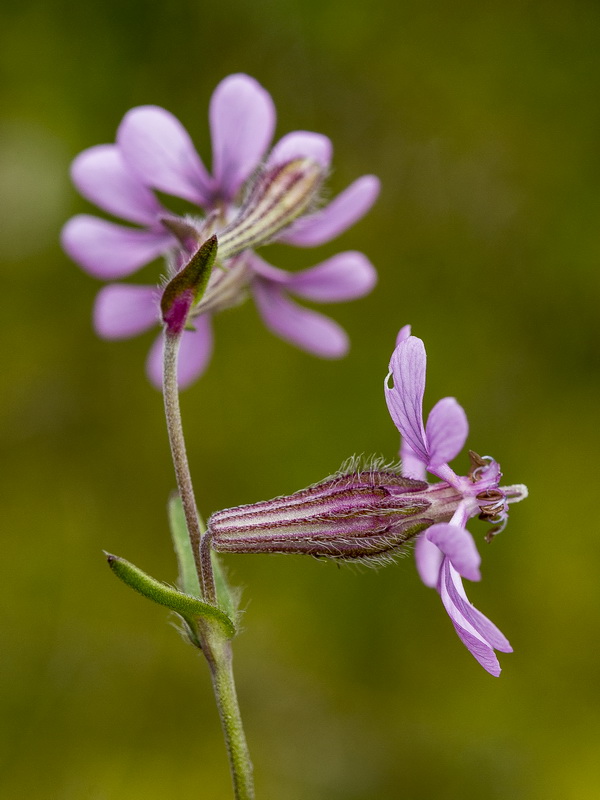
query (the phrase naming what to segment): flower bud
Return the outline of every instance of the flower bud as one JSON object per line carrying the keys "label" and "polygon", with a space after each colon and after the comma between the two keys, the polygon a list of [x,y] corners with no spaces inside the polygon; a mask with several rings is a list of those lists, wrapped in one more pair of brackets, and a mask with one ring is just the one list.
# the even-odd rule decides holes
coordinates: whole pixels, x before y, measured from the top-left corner
{"label": "flower bud", "polygon": [[164,289],[160,302],[162,318],[168,333],[178,335],[183,331],[186,325],[191,307],[201,300],[209,280],[213,263],[217,252],[217,237],[214,235],[202,244],[186,265],[171,279]]}

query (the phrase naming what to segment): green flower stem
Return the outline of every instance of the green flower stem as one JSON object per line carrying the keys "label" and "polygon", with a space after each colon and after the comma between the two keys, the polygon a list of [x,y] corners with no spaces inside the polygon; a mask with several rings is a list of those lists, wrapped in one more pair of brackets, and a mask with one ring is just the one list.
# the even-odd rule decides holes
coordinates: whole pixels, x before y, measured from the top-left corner
{"label": "green flower stem", "polygon": [[163,393],[168,433],[179,493],[181,498],[194,559],[203,597],[209,604],[216,605],[217,601],[214,579],[210,559],[202,561],[200,553],[200,547],[202,532],[200,525],[186,451],[181,419],[177,378],[177,363],[181,334],[176,334],[165,331],[164,341]]}
{"label": "green flower stem", "polygon": [[[252,766],[242,723],[233,674],[230,632],[223,627],[220,618],[196,617],[199,644],[209,664],[216,702],[218,708],[228,754],[234,790],[235,800],[255,800],[252,772]],[[181,334],[164,331],[164,350],[163,393],[169,438],[179,492],[195,566],[200,585],[202,599],[212,606],[217,606],[217,594],[208,537],[201,550],[203,532],[196,505],[182,427],[177,378],[177,360]],[[180,561],[185,559],[181,542],[175,543]],[[189,576],[184,570],[183,581],[187,588],[193,590]],[[176,508],[172,506],[172,526],[176,526]],[[215,608],[217,614],[221,613],[228,620],[227,616]]]}
{"label": "green flower stem", "polygon": [[230,764],[235,800],[255,800],[252,765],[242,723],[233,674],[231,644],[214,626],[208,624],[203,637],[203,650],[210,667],[214,692],[219,712]]}

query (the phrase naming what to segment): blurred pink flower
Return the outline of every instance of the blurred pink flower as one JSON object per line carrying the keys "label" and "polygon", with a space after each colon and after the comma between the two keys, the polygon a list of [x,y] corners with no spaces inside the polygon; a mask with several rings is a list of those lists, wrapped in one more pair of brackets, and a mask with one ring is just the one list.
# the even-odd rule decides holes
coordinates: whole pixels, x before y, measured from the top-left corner
{"label": "blurred pink flower", "polygon": [[[65,251],[91,275],[109,281],[129,276],[158,256],[166,256],[171,276],[183,266],[199,243],[226,228],[235,218],[259,168],[269,169],[301,157],[318,164],[324,175],[330,166],[332,145],[324,135],[302,131],[287,134],[268,152],[275,126],[275,109],[270,95],[251,77],[238,73],[223,80],[212,95],[209,112],[213,160],[212,174],[207,171],[181,123],[166,110],[155,106],[141,106],[128,111],[119,127],[115,144],[98,145],[82,152],[72,163],[72,178],[80,193],[103,210],[139,227],[124,226],[86,214],[74,216],[63,228],[62,241]],[[377,273],[364,255],[354,251],[342,252],[302,272],[290,273],[272,266],[248,249],[215,269],[192,329],[184,331],[179,361],[179,383],[184,387],[202,374],[212,354],[212,314],[240,302],[249,290],[267,327],[284,339],[323,358],[338,358],[348,351],[348,339],[343,329],[329,318],[295,303],[289,295],[317,302],[337,302],[361,297],[372,289]],[[332,240],[367,213],[379,193],[379,180],[369,174],[360,178],[324,207],[301,216],[276,236],[278,241],[301,247],[313,247]],[[159,321],[157,287],[112,283],[100,290],[94,309],[94,326],[99,335],[110,340],[131,337],[153,327]],[[184,199],[201,209],[199,216],[176,216],[161,203],[154,190]],[[147,362],[148,376],[157,387],[161,384],[162,338],[154,343]]]}

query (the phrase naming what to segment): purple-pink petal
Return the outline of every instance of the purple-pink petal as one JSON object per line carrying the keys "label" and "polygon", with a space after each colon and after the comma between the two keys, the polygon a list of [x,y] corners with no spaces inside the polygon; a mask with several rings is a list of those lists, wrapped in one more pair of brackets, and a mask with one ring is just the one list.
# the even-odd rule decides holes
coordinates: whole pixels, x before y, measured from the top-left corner
{"label": "purple-pink petal", "polygon": [[[472,510],[468,502],[464,498],[456,508],[449,522],[449,524],[463,528],[465,528],[467,523],[472,516]],[[450,468],[446,466],[446,469],[450,471],[454,476],[454,474]]]}
{"label": "purple-pink petal", "polygon": [[350,227],[368,212],[378,196],[380,188],[380,182],[375,176],[367,175],[358,179],[321,210],[313,214],[299,218],[279,239],[290,244],[298,246],[309,247],[320,245],[333,239]]}
{"label": "purple-pink petal", "polygon": [[[193,320],[195,330],[186,330],[182,335],[178,359],[178,384],[180,389],[186,388],[202,375],[209,363],[213,350],[213,337],[211,320],[209,315],[203,315]],[[146,366],[148,376],[152,384],[158,389],[162,389],[163,359],[163,351],[164,337],[162,333],[155,341],[149,353]]]}
{"label": "purple-pink petal", "polygon": [[396,346],[407,339],[411,336],[411,325],[407,324],[400,329],[397,335],[396,340]]}
{"label": "purple-pink petal", "polygon": [[402,438],[400,449],[400,457],[402,468],[402,476],[420,480],[426,480],[426,466],[416,454],[406,441]]}
{"label": "purple-pink petal", "polygon": [[210,202],[212,182],[186,130],[175,116],[161,107],[149,105],[132,108],[124,117],[117,134],[118,145],[127,163],[145,184],[166,193],[183,198],[202,207]]}
{"label": "purple-pink petal", "polygon": [[414,552],[415,562],[419,576],[424,584],[432,588],[436,588],[438,584],[443,555],[438,547],[421,534],[417,539]]}
{"label": "purple-pink petal", "polygon": [[99,207],[108,212],[131,222],[152,226],[156,223],[157,218],[164,210],[152,191],[145,186],[134,171],[127,166],[117,145],[99,145],[85,150],[76,157],[71,166],[71,174],[73,182],[81,194]]}
{"label": "purple-pink petal", "polygon": [[469,601],[458,573],[450,563],[449,574],[451,579],[447,583],[447,587],[450,598],[455,607],[480,635],[496,650],[509,653],[514,650],[507,639],[497,626],[493,623]]}
{"label": "purple-pink petal", "polygon": [[249,264],[254,272],[259,276],[270,282],[286,287],[292,274],[289,272],[273,266],[256,254],[257,253],[251,252],[248,257]]}
{"label": "purple-pink petal", "polygon": [[488,673],[495,677],[499,677],[501,673],[501,668],[497,657],[492,647],[487,642],[483,641],[466,629],[458,622],[454,620],[452,616],[454,609],[450,606],[446,610],[450,617],[456,632],[462,642],[477,661]]}
{"label": "purple-pink petal", "polygon": [[452,565],[462,576],[474,581],[480,580],[480,573],[479,568],[481,559],[472,536],[466,529],[450,523],[437,523],[426,530],[422,535],[439,548],[450,561]]}
{"label": "purple-pink petal", "polygon": [[447,397],[440,400],[433,408],[428,417],[425,429],[429,455],[429,466],[435,467],[453,460],[463,448],[468,434],[468,423],[466,415],[463,409],[453,397]]}
{"label": "purple-pink petal", "polygon": [[95,331],[104,339],[119,339],[132,337],[143,332],[156,325],[159,319],[159,311],[158,307],[160,292],[155,286],[149,286],[118,284],[110,284],[101,289],[95,300],[93,316]]}
{"label": "purple-pink petal", "polygon": [[62,246],[72,259],[79,264],[91,275],[104,280],[112,280],[126,277],[168,250],[173,241],[170,234],[124,227],[105,220],[88,215],[76,215],[67,222],[63,228],[61,235]]}
{"label": "purple-pink petal", "polygon": [[363,296],[372,290],[377,280],[377,273],[369,260],[362,253],[355,251],[347,251],[336,255],[325,261],[311,268],[290,274],[287,283],[288,289],[298,296],[311,301],[320,302],[336,302],[352,300]]}
{"label": "purple-pink petal", "polygon": [[463,615],[458,607],[454,604],[450,591],[454,586],[454,580],[460,582],[460,577],[454,573],[448,559],[444,559],[440,575],[439,590],[442,602],[451,620],[458,635],[467,648],[484,669],[494,676],[499,676],[501,669],[492,645],[471,624]]}
{"label": "purple-pink petal", "polygon": [[267,162],[269,167],[298,158],[311,158],[322,166],[325,170],[329,169],[332,156],[332,144],[330,139],[322,134],[304,131],[297,131],[289,133],[280,139],[270,152]]}
{"label": "purple-pink petal", "polygon": [[257,307],[267,327],[281,338],[307,351],[323,358],[333,359],[342,357],[347,353],[349,346],[347,334],[339,325],[329,318],[314,311],[300,306],[289,299],[281,288],[272,282],[258,277],[253,281],[253,292]]}
{"label": "purple-pink petal", "polygon": [[261,161],[271,141],[275,125],[276,114],[273,102],[268,92],[254,79],[244,74],[235,74],[227,77],[217,86],[211,99],[209,113],[213,155],[213,174],[219,194],[226,200],[231,200],[244,182],[252,173]]}
{"label": "purple-pink petal", "polygon": [[403,438],[407,441],[417,457],[425,464],[429,461],[422,415],[422,404],[425,386],[426,356],[425,349],[422,341],[416,337],[411,336],[396,347],[392,355],[389,366],[393,379],[393,387],[389,387],[386,380],[385,397],[391,417]]}

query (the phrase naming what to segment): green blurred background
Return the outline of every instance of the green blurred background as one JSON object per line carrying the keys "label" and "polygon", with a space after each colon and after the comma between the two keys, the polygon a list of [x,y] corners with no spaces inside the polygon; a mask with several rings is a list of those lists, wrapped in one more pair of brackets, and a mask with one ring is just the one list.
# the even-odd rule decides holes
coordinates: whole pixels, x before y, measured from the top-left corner
{"label": "green blurred background", "polygon": [[206,666],[168,623],[168,613],[134,595],[108,573],[102,548],[129,558],[158,577],[173,582],[176,570],[166,527],[165,501],[174,484],[158,393],[147,384],[142,367],[151,336],[118,343],[98,341],[90,326],[90,309],[99,284],[70,262],[57,245],[60,226],[73,213],[93,210],[68,184],[68,162],[84,147],[111,140],[125,110],[149,102],[167,107],[185,123],[209,164],[207,105],[216,83],[230,72],[248,71],[271,92],[278,109],[278,135],[301,128],[327,133],[335,144],[333,194],[367,171],[382,176],[383,193],[370,215],[331,245],[302,252],[275,246],[265,256],[283,268],[306,267],[341,249],[363,249],[379,269],[380,284],[367,299],[327,308],[352,336],[352,352],[343,362],[319,362],[267,333],[250,303],[217,318],[215,359],[205,377],[182,397],[191,463],[203,513],[292,491],[327,475],[353,452],[396,456],[398,438],[383,401],[382,384],[396,332],[407,321],[426,342],[429,358],[428,407],[447,393],[460,399],[471,421],[470,447],[499,458],[507,482],[527,482],[532,497],[513,509],[508,529],[488,548],[482,522],[471,525],[483,552],[483,583],[468,587],[471,599],[505,631],[515,648],[498,680],[487,675],[460,644],[434,592],[419,584],[411,557],[376,573],[291,557],[228,557],[231,578],[244,587],[245,630],[234,645],[239,692],[255,767],[258,798],[265,800],[497,800],[594,800],[600,795],[599,606],[596,455],[598,451],[600,232],[600,8],[596,2],[326,0],[32,2],[4,8],[0,26],[0,139],[2,327],[2,627],[1,631],[2,797],[48,800],[230,799],[229,777]]}

